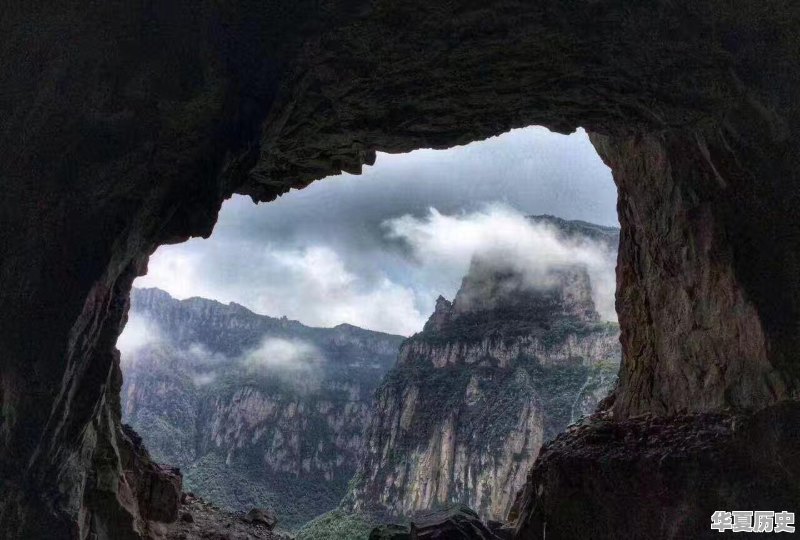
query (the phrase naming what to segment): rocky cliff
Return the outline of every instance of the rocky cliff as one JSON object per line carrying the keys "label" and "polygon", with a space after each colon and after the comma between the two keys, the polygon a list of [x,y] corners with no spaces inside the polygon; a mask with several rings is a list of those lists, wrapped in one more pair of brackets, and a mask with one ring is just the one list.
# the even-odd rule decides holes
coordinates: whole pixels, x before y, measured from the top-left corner
{"label": "rocky cliff", "polygon": [[453,302],[439,297],[435,310],[423,330],[402,344],[397,363],[376,392],[375,412],[365,436],[366,444],[362,460],[344,506],[357,512],[369,512],[385,516],[404,516],[454,503],[465,503],[487,519],[504,519],[542,445],[574,421],[593,411],[615,382],[621,356],[618,325],[601,320],[594,307],[589,276],[582,266],[552,267],[533,284],[524,275],[497,261],[475,258]]}
{"label": "rocky cliff", "polygon": [[295,321],[260,316],[236,304],[225,305],[198,297],[179,302],[158,289],[134,290],[132,297],[132,325],[149,338],[124,349],[122,359],[124,382],[121,395],[123,418],[139,432],[156,460],[181,467],[187,488],[230,510],[246,510],[253,506],[272,506],[278,513],[284,526],[291,527],[337,505],[354,472],[373,393],[383,375],[393,363],[402,338],[343,325],[331,329],[309,328]]}

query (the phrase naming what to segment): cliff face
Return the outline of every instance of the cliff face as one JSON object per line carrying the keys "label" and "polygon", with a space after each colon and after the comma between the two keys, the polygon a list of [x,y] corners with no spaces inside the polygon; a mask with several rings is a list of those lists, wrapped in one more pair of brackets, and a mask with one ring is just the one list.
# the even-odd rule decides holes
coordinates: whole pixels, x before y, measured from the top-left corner
{"label": "cliff face", "polygon": [[540,283],[527,283],[524,276],[492,261],[475,259],[452,304],[440,296],[425,329],[402,344],[397,362],[377,391],[374,414],[367,429],[365,450],[353,484],[344,504],[348,509],[402,517],[455,502],[472,506],[483,518],[504,519],[543,443],[552,438],[572,422],[591,412],[615,384],[621,354],[617,324],[601,321],[594,307],[587,270],[574,266],[551,269]]}
{"label": "cliff face", "polygon": [[121,395],[123,418],[139,432],[156,460],[182,468],[186,487],[224,507],[236,510],[268,505],[276,510],[285,526],[297,525],[336,505],[354,472],[374,390],[394,360],[401,338],[344,325],[329,329],[308,328],[297,322],[257,315],[236,304],[226,305],[199,298],[177,301],[158,289],[134,290],[131,307],[135,325],[145,321],[154,339],[122,355],[124,382]]}

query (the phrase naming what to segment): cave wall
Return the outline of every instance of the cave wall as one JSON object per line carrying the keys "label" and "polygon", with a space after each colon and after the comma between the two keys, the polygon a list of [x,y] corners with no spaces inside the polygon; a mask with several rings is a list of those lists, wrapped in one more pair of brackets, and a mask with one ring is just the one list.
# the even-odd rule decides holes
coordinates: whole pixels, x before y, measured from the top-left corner
{"label": "cave wall", "polygon": [[[3,353],[0,365],[0,441],[0,530],[25,538],[87,537],[90,533],[121,538],[143,534],[147,526],[137,500],[135,478],[123,475],[123,462],[135,451],[121,430],[118,397],[121,376],[114,344],[124,322],[132,279],[145,272],[147,257],[159,244],[211,233],[220,204],[255,161],[261,122],[276,90],[285,32],[274,32],[247,13],[245,5],[215,8],[214,3],[36,2],[5,10],[1,25],[4,68],[0,81],[0,146],[4,195],[0,208],[0,280],[0,337]],[[262,17],[292,19],[265,9]]]}
{"label": "cave wall", "polygon": [[[775,158],[779,170],[755,171],[742,166],[752,134],[736,133],[724,126],[710,131],[676,132],[614,140],[594,134],[593,141],[603,158],[612,166],[619,191],[618,211],[622,227],[617,273],[617,309],[623,331],[622,340],[625,358],[614,409],[618,416],[758,408],[784,399],[797,397],[797,367],[792,359],[798,348],[793,329],[796,325],[797,280],[791,270],[796,248],[796,221],[791,215],[799,200],[795,186],[780,186],[760,180],[785,175],[778,155],[794,142],[757,139]],[[757,129],[760,119],[756,119],[748,127]]]}
{"label": "cave wall", "polygon": [[613,172],[620,191],[621,238],[618,303],[625,357],[614,408],[617,416],[762,406],[798,395],[799,262],[797,103],[800,7],[792,1],[734,2],[579,0],[460,2],[418,1],[229,2],[171,0],[167,2],[31,2],[10,7],[0,21],[0,151],[3,194],[0,204],[0,527],[14,537],[136,537],[147,533],[148,513],[136,495],[138,480],[123,471],[134,446],[120,428],[118,355],[112,346],[124,322],[131,283],[157,245],[210,234],[222,201],[236,191],[264,201],[340,170],[356,172],[380,150],[395,152],[460,144],[536,123],[564,133],[583,125]]}

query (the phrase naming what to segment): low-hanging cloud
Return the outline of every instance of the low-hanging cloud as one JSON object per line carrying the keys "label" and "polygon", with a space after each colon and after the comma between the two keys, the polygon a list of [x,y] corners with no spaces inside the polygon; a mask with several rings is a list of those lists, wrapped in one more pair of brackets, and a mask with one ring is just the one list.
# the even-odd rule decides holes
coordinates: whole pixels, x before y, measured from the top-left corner
{"label": "low-hanging cloud", "polygon": [[276,263],[286,269],[286,275],[295,285],[288,296],[283,290],[266,290],[260,298],[262,306],[273,312],[283,307],[291,306],[292,315],[305,311],[304,321],[325,326],[331,326],[344,322],[369,329],[406,334],[414,333],[424,322],[425,316],[417,309],[413,290],[390,279],[384,275],[365,279],[350,270],[337,252],[326,246],[313,246],[303,250],[275,252],[273,256]]}
{"label": "low-hanging cloud", "polygon": [[290,385],[295,390],[303,393],[312,392],[320,388],[322,377],[321,370],[326,360],[323,353],[311,343],[298,339],[290,339],[274,337],[265,337],[258,347],[244,354],[239,361],[243,367],[253,375],[279,380]]}
{"label": "low-hanging cloud", "polygon": [[[154,323],[144,315],[132,311],[129,316],[129,324],[119,339],[118,345],[124,370],[143,366],[138,362],[144,358],[148,362],[176,362],[196,387],[206,386],[217,380],[221,374],[245,371],[252,375],[278,379],[292,384],[297,390],[306,391],[318,388],[321,379],[318,371],[326,361],[324,354],[313,343],[300,339],[265,335],[257,346],[233,357],[199,343],[181,344],[160,331]],[[143,350],[146,346],[158,344],[159,354],[153,355]]]}
{"label": "low-hanging cloud", "polygon": [[192,376],[192,381],[195,387],[201,387],[210,384],[216,380],[216,373],[212,372],[207,372],[205,373],[197,373]]}
{"label": "low-hanging cloud", "polygon": [[615,279],[615,252],[602,244],[584,239],[566,238],[556,227],[546,223],[532,221],[516,210],[502,204],[492,204],[479,211],[447,216],[432,208],[425,217],[404,216],[388,220],[384,224],[389,236],[406,244],[421,267],[434,269],[452,275],[451,279],[465,274],[474,256],[499,262],[516,270],[526,277],[528,284],[534,286],[544,284],[552,267],[579,264],[587,268],[592,283],[593,297],[598,311],[605,320],[617,320],[614,307]]}
{"label": "low-hanging cloud", "polygon": [[250,244],[239,246],[233,245],[228,248],[235,256],[218,257],[216,253],[180,252],[180,246],[166,246],[177,253],[152,259],[147,276],[136,284],[161,287],[177,297],[201,296],[225,302],[237,302],[257,312],[277,317],[286,316],[312,326],[331,327],[344,322],[372,330],[408,335],[420,329],[427,316],[418,306],[416,293],[412,287],[398,282],[379,272],[365,275],[349,268],[341,253],[329,245],[317,244],[295,249],[280,248],[270,244]]}
{"label": "low-hanging cloud", "polygon": [[292,371],[309,370],[322,361],[322,356],[318,349],[311,344],[300,340],[266,337],[257,348],[245,354],[243,358],[244,364],[250,368],[267,372],[275,370],[288,370]]}
{"label": "low-hanging cloud", "polygon": [[122,362],[135,358],[135,352],[150,344],[161,341],[162,337],[161,331],[155,322],[143,315],[131,311],[128,316],[128,320],[122,333],[118,338],[116,346],[120,350]]}

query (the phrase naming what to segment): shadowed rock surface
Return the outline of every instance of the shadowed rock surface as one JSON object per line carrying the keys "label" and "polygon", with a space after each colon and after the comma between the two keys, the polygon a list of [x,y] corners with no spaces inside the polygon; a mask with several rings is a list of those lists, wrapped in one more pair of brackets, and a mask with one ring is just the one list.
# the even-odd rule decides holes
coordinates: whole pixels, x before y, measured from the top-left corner
{"label": "shadowed rock surface", "polygon": [[457,505],[438,510],[422,513],[414,518],[409,525],[385,525],[377,527],[370,533],[369,540],[421,540],[425,539],[450,540],[507,540],[510,536],[510,532],[498,527],[494,530],[482,522],[474,511],[464,505]]}
{"label": "shadowed rock surface", "polygon": [[168,540],[291,540],[290,536],[278,533],[273,531],[274,525],[268,519],[264,522],[258,519],[254,520],[250,512],[231,512],[223,510],[202,498],[189,493],[183,495],[180,507],[180,518],[175,522],[166,526],[159,526],[157,530],[153,531],[153,536]]}
{"label": "shadowed rock surface", "polygon": [[273,530],[278,522],[277,516],[270,510],[261,509],[257,508],[253,508],[247,513],[243,519],[247,522],[264,526],[269,530]]}
{"label": "shadowed rock surface", "polygon": [[646,540],[653,538],[718,538],[719,532],[710,529],[710,517],[716,510],[763,509],[778,511],[796,509],[800,495],[800,404],[792,402],[766,408],[756,413],[695,413],[667,418],[648,415],[622,421],[613,421],[603,413],[575,427],[545,446],[510,514],[511,521],[516,521],[517,539],[557,539],[570,538],[617,539],[623,530],[625,538]]}
{"label": "shadowed rock surface", "polygon": [[119,358],[113,346],[124,322],[132,279],[145,271],[147,258],[158,245],[210,233],[222,201],[235,191],[264,200],[339,170],[356,171],[379,150],[399,152],[423,146],[444,147],[494,135],[513,127],[540,124],[564,132],[584,125],[618,184],[621,233],[618,275],[618,310],[625,359],[614,404],[616,421],[648,412],[659,415],[767,407],[800,394],[800,280],[799,100],[800,4],[792,0],[736,1],[663,0],[633,4],[627,0],[518,2],[510,0],[457,3],[426,1],[227,2],[171,0],[157,3],[24,2],[7,7],[0,22],[0,156],[4,194],[0,202],[0,407],[0,528],[13,538],[142,537],[145,510],[124,497],[135,483],[123,459],[130,445],[121,428]]}

